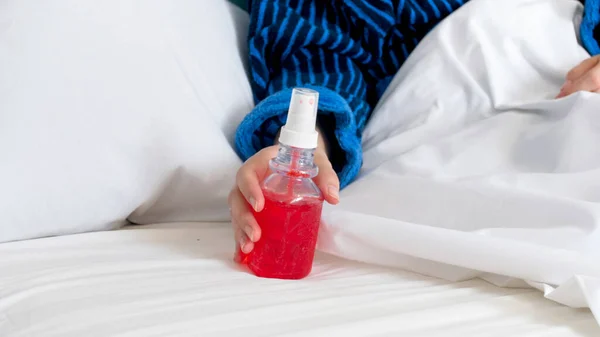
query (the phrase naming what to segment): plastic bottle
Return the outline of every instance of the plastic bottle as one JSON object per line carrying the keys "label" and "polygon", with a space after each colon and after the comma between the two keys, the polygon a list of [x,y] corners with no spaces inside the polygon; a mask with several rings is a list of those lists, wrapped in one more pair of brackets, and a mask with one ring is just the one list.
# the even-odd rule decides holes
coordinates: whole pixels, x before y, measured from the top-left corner
{"label": "plastic bottle", "polygon": [[280,145],[278,155],[270,161],[271,174],[263,181],[262,186],[265,202],[263,210],[254,214],[262,233],[260,240],[255,243],[253,251],[244,258],[250,270],[259,277],[286,279],[302,279],[311,273],[324,198],[320,190],[312,180],[317,175],[318,170],[313,161],[318,137],[315,127],[318,103],[318,92],[308,89],[297,88],[293,90],[286,124],[281,130],[279,141]]}

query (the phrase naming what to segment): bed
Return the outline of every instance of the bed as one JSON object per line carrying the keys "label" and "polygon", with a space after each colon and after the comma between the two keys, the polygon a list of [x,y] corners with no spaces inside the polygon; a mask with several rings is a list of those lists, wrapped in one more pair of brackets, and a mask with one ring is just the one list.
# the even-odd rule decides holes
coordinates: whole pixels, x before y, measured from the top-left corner
{"label": "bed", "polygon": [[222,0],[139,1],[135,0],[22,1],[11,0],[0,3],[0,272],[0,336],[306,336],[598,336],[600,308],[600,147],[600,96],[583,92],[554,100],[568,69],[589,56],[579,43],[577,31],[583,8],[579,1],[473,0],[440,24],[422,42],[400,70],[374,110],[363,137],[364,164],[358,179],[341,193],[341,205],[324,208],[316,261],[312,275],[300,281],[258,279],[231,261],[234,248],[226,199],[240,161],[232,146],[236,126],[254,104],[247,75],[245,42],[248,14]]}
{"label": "bed", "polygon": [[91,233],[11,243],[0,245],[0,335],[8,337],[27,336],[270,336],[397,336],[401,335],[420,336],[598,336],[600,329],[588,309],[577,310],[548,301],[537,290],[500,288],[479,280],[452,283],[403,271],[347,261],[320,253],[310,277],[300,281],[287,281],[256,278],[231,262],[231,225],[224,223],[174,223],[161,225],[131,226],[119,231]]}

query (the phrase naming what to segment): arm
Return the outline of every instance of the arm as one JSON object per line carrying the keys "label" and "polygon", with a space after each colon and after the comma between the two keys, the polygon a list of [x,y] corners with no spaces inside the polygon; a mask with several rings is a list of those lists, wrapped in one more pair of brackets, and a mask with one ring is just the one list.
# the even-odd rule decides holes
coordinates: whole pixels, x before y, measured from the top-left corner
{"label": "arm", "polygon": [[347,185],[356,175],[360,169],[362,157],[357,119],[365,120],[370,108],[366,101],[367,85],[360,67],[360,59],[355,56],[361,54],[368,55],[352,37],[341,29],[339,20],[343,18],[336,8],[325,1],[308,0],[300,7],[282,6],[283,1],[271,0],[262,0],[251,3],[251,21],[249,39],[252,90],[259,105],[241,122],[236,135],[236,147],[242,158],[246,160],[260,150],[274,143],[279,129],[284,124],[292,88],[301,86],[316,89],[319,93],[319,122],[321,126],[321,134],[331,145],[331,160],[343,186]]}

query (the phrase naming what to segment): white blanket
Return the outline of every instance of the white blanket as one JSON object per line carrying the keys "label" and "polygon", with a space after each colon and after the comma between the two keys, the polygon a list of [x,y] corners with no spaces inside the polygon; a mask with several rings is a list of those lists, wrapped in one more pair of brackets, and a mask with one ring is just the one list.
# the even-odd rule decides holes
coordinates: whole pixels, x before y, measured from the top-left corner
{"label": "white blanket", "polygon": [[326,208],[319,249],[347,258],[406,269],[451,280],[461,280],[479,277],[503,286],[532,286],[542,290],[547,298],[574,307],[588,307],[600,319],[600,204],[600,94],[580,93],[555,101],[567,71],[589,56],[579,44],[577,34],[582,7],[577,1],[511,0],[476,0],[467,5],[437,27],[416,50],[398,74],[374,113],[364,136],[365,160],[363,173],[358,181],[343,192],[341,206]]}

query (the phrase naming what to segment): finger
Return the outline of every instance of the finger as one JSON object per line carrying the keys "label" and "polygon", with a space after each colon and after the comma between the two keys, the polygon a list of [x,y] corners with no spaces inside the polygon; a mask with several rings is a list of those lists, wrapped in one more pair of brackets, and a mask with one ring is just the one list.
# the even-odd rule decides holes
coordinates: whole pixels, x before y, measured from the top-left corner
{"label": "finger", "polygon": [[567,81],[575,82],[580,78],[586,73],[593,68],[599,63],[600,58],[596,57],[592,57],[583,61],[578,65],[568,72],[566,78]]}
{"label": "finger", "polygon": [[240,252],[244,254],[248,254],[252,251],[254,247],[254,243],[250,241],[246,235],[242,230],[239,229],[235,231],[236,251],[240,251],[235,255],[239,256],[236,258],[241,259],[241,257],[239,253]]}
{"label": "finger", "polygon": [[600,88],[600,68],[593,68],[574,82],[570,83],[563,88],[559,97],[564,97],[576,92],[581,91],[586,91],[593,92]]}
{"label": "finger", "polygon": [[594,69],[598,65],[600,61],[600,57],[592,57],[583,61],[567,73],[566,80],[561,88],[559,93],[555,98],[561,98],[569,95],[577,91],[578,89],[576,82],[580,81],[586,74]]}
{"label": "finger", "polygon": [[234,228],[234,243],[235,241],[234,250],[234,256],[233,260],[238,263],[239,263],[243,260],[242,253],[240,245],[241,236],[241,232],[238,228]]}
{"label": "finger", "polygon": [[339,189],[340,183],[337,175],[333,169],[331,164],[325,153],[315,154],[315,163],[320,171],[314,180],[317,185],[323,194],[326,201],[329,203],[334,205],[339,203]]}
{"label": "finger", "polygon": [[248,242],[257,242],[261,236],[261,230],[242,194],[239,190],[232,192],[232,222],[234,226],[234,229],[240,229],[245,235]]}
{"label": "finger", "polygon": [[260,181],[257,175],[253,166],[246,164],[239,170],[236,177],[236,181],[238,189],[243,196],[245,200],[254,210],[258,212],[262,209],[261,205],[264,204],[262,191],[260,187]]}
{"label": "finger", "polygon": [[269,168],[269,160],[275,156],[277,152],[277,148],[273,147],[269,147],[262,150],[247,161],[238,172],[236,179],[237,186],[246,200],[256,212],[260,212],[264,207],[264,197],[260,185],[261,182],[268,172]]}
{"label": "finger", "polygon": [[240,244],[241,252],[245,254],[247,254],[251,253],[254,248],[254,244],[252,241],[248,240],[247,236],[243,235],[242,234],[242,238],[240,240]]}

